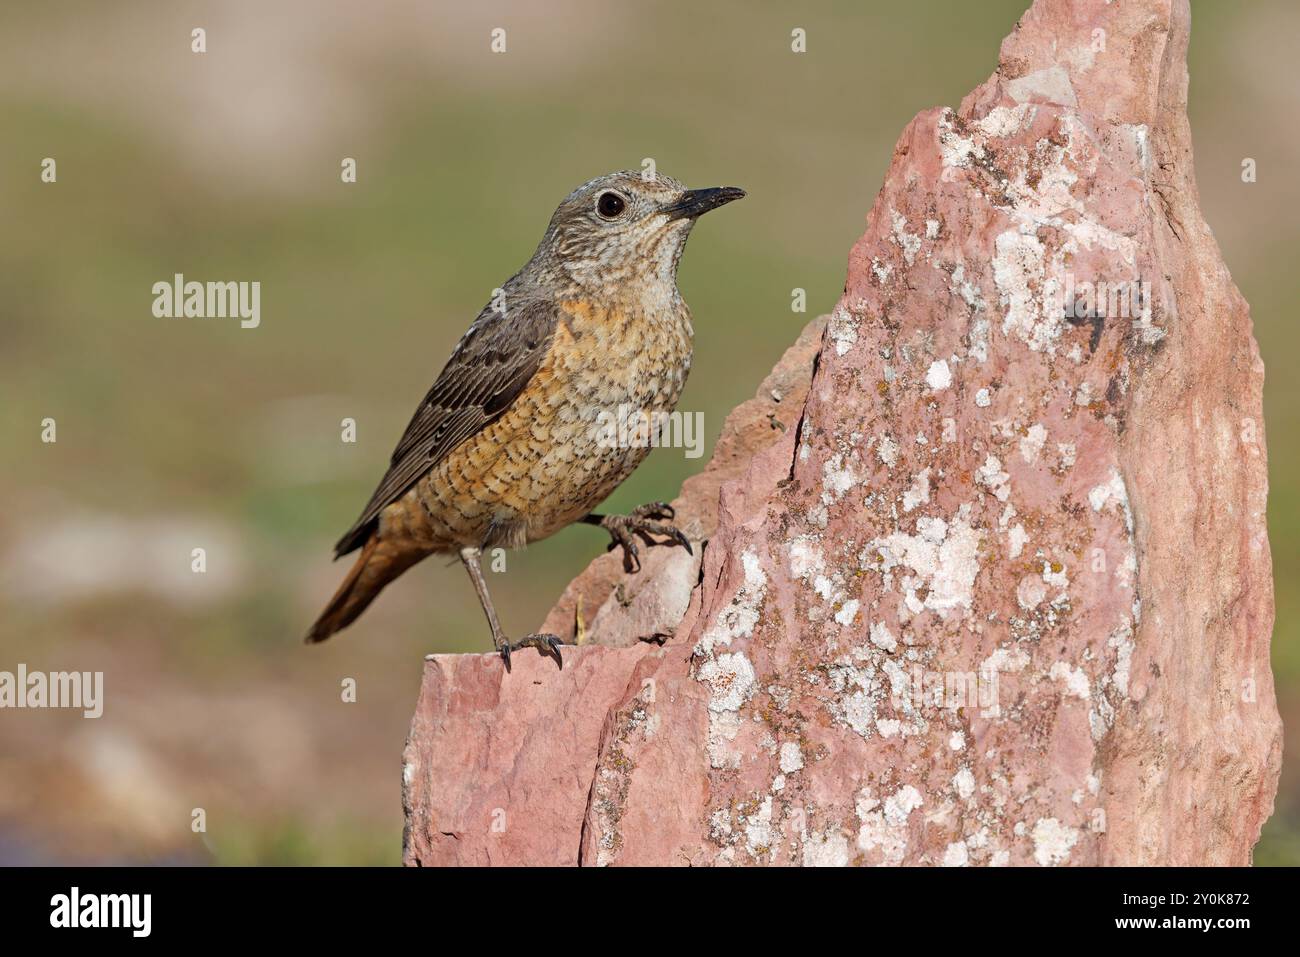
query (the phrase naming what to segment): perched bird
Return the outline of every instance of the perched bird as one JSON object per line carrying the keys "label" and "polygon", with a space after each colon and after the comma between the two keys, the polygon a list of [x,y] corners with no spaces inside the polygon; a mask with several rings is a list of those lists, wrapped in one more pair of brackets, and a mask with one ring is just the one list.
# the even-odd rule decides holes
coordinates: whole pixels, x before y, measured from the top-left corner
{"label": "perched bird", "polygon": [[305,639],[319,643],[355,620],[387,584],[428,555],[458,553],[470,576],[508,671],[511,651],[530,646],[562,665],[558,636],[534,633],[512,642],[502,631],[479,564],[482,549],[523,546],[579,521],[604,527],[623,550],[626,570],[638,569],[637,543],[690,546],[664,502],[649,503],[622,517],[591,512],[643,461],[650,443],[611,440],[610,417],[666,415],[675,408],[691,365],[693,331],[690,313],[676,286],[676,270],[692,225],[700,215],[746,195],[737,187],[690,190],[667,176],[624,171],[593,179],[570,194],[556,210],[534,255],[500,289],[467,330],[398,442],[387,471],[359,518],[335,546],[336,558],[360,548],[355,564]]}

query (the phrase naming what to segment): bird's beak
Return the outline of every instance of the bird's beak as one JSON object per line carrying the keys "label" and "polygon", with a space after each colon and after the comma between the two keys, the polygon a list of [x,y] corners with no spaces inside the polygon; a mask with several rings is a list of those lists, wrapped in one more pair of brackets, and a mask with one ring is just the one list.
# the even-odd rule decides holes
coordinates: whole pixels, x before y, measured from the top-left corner
{"label": "bird's beak", "polygon": [[747,192],[737,187],[719,187],[691,190],[686,191],[677,201],[662,210],[670,221],[683,218],[694,218],[728,203],[744,197]]}

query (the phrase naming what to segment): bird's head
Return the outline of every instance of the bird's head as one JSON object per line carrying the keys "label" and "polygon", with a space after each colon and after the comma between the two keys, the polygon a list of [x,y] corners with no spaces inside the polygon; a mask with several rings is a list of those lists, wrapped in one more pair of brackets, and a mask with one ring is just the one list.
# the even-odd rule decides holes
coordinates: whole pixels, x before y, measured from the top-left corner
{"label": "bird's head", "polygon": [[689,190],[677,181],[660,173],[649,179],[636,171],[622,171],[593,179],[574,190],[556,210],[534,260],[596,297],[637,282],[675,286],[676,268],[686,240],[697,217],[746,195],[737,186]]}

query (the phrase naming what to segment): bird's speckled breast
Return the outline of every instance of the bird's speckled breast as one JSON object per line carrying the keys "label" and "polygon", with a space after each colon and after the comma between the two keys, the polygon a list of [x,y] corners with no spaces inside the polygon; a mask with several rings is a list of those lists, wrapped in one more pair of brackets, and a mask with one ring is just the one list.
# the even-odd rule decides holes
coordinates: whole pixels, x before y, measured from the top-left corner
{"label": "bird's speckled breast", "polygon": [[667,310],[615,309],[575,300],[560,303],[563,314],[547,357],[524,391],[499,419],[452,451],[440,464],[384,512],[380,523],[385,535],[399,530],[435,552],[465,545],[516,546],[547,537],[590,512],[638,466],[650,450],[637,433],[620,435],[616,422],[631,409],[651,414],[673,411],[690,369],[693,332],[688,309],[678,296]]}

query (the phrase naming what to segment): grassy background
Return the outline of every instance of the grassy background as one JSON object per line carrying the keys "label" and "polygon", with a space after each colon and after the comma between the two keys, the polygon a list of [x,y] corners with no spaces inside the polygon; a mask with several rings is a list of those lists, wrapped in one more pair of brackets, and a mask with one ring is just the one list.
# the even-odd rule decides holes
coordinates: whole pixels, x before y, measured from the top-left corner
{"label": "grassy background", "polygon": [[[1027,0],[929,2],[421,4],[386,1],[360,4],[258,2],[8,5],[0,13],[0,611],[0,668],[106,670],[107,714],[95,723],[60,713],[6,712],[0,722],[0,860],[396,863],[400,850],[399,759],[424,653],[486,648],[480,613],[461,569],[428,562],[404,576],[345,638],[305,651],[297,640],[344,570],[329,563],[329,545],[357,513],[411,411],[471,317],[532,250],[553,207],[578,182],[649,158],[690,185],[743,184],[752,196],[699,227],[682,265],[681,286],[697,317],[696,365],[681,408],[703,411],[710,441],[728,410],[750,393],[807,317],[790,313],[790,289],[807,288],[809,316],[830,308],[901,129],[921,108],[955,103],[994,69],[998,46]],[[1300,94],[1289,47],[1300,11],[1283,3],[1194,4],[1191,110],[1203,207],[1252,310],[1265,360],[1272,491],[1270,521],[1279,595],[1274,655],[1284,720],[1300,713],[1299,462],[1291,437],[1300,423],[1300,377],[1281,375],[1298,335],[1286,312],[1300,290],[1295,202]],[[577,527],[514,557],[493,588],[508,631],[535,625],[563,586],[605,543],[601,532]],[[262,328],[242,331],[234,320],[154,320],[150,287],[180,271],[190,278],[262,282]],[[1290,759],[1276,812],[1256,856],[1263,863],[1300,863],[1300,780]],[[613,497],[615,507],[667,496],[705,461],[661,450]],[[191,575],[188,553],[206,547],[209,574]],[[507,54],[489,53],[489,30],[507,28]],[[342,157],[358,159],[359,183],[340,183]],[[343,416],[359,421],[355,446],[338,441]],[[40,184],[39,162],[57,159],[58,185]],[[808,31],[808,54],[788,52],[793,27]],[[189,52],[192,27],[207,29],[208,53]],[[39,443],[39,422],[57,419],[58,443]],[[1240,161],[1256,158],[1260,181],[1241,184]],[[342,678],[357,680],[358,702],[341,702]],[[206,833],[190,831],[192,808],[205,810]]]}

